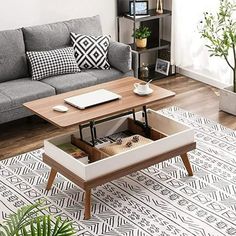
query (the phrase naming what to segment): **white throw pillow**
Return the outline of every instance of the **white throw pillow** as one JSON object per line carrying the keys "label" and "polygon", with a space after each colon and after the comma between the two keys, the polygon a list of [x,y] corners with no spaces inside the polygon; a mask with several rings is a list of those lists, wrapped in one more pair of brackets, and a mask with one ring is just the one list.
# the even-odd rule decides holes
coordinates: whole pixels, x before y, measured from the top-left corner
{"label": "white throw pillow", "polygon": [[71,38],[73,46],[75,53],[75,57],[79,68],[84,69],[89,69],[93,68],[98,69],[104,69],[102,70],[110,69],[110,66],[108,62],[107,55],[108,57],[108,49],[110,41],[110,36],[99,36],[97,37],[78,34],[71,32]]}
{"label": "white throw pillow", "polygon": [[74,56],[74,51],[72,47],[67,47],[69,48],[65,48],[47,51],[33,51],[27,52],[27,55],[30,62],[32,73],[32,80],[39,80],[52,76],[65,74],[74,73],[80,72],[80,70]]}

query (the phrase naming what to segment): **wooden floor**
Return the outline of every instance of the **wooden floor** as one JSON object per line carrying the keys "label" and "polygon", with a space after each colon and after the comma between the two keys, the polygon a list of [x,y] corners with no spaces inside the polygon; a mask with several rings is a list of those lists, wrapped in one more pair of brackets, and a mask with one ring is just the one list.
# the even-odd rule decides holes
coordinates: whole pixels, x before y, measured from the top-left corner
{"label": "wooden floor", "polygon": [[[227,127],[234,129],[236,129],[236,117],[230,115],[223,112],[219,112],[218,90],[210,86],[182,76],[176,76],[153,82],[153,83],[162,87],[176,92],[176,96],[172,98],[164,100],[152,106],[153,109],[159,109],[174,105],[184,109],[206,117],[218,122]],[[0,159],[4,159],[10,157],[26,152],[42,147],[44,139],[58,135],[67,132],[71,132],[71,130],[75,130],[79,127],[75,127],[65,130],[59,129],[50,124],[45,122],[39,118],[33,116],[32,119],[23,119],[12,122],[6,124],[0,125]]]}

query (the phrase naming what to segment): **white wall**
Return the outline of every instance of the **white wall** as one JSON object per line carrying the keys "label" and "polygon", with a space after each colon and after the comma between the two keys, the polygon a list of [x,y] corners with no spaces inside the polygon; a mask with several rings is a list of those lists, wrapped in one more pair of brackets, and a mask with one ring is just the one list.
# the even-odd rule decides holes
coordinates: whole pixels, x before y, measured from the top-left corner
{"label": "white wall", "polygon": [[[111,35],[114,40],[116,37],[116,0],[0,0],[0,30],[13,29],[25,26],[29,26],[49,23],[71,19],[76,18],[91,16],[99,14],[101,18],[103,30],[103,33]],[[130,21],[124,20],[122,25],[121,42],[130,43],[132,42],[131,34],[132,36],[132,24]],[[148,55],[147,63],[151,64],[155,63],[156,56],[154,52],[153,55]],[[171,8],[171,0],[164,0],[164,8]],[[156,0],[149,0],[150,8],[156,8]],[[164,38],[170,38],[170,29],[164,32]],[[165,28],[165,21],[164,26]]]}
{"label": "white wall", "polygon": [[0,0],[0,30],[12,29],[17,28],[24,26],[28,26],[49,23],[71,19],[76,18],[91,16],[99,14],[101,17],[103,30],[104,34],[109,34],[114,38],[116,34],[116,27],[115,29],[116,21],[116,0]]}
{"label": "white wall", "polygon": [[[210,57],[210,53],[205,45],[209,42],[201,37],[199,31],[201,26],[200,22],[203,18],[206,11],[215,15],[218,10],[220,1],[216,0],[200,0],[196,1],[182,0],[173,0],[173,40],[172,57],[173,63],[181,69],[180,72],[188,76],[217,87],[220,87],[232,84],[233,75],[232,71],[223,58],[217,57]],[[232,57],[228,59],[233,59]]]}

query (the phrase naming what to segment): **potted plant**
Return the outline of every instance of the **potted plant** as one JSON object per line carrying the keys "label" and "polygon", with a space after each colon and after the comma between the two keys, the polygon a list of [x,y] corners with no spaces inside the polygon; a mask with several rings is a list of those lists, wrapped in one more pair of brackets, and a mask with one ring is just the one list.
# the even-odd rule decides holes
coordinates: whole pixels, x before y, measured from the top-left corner
{"label": "potted plant", "polygon": [[147,45],[147,38],[150,37],[151,33],[150,29],[149,28],[144,26],[139,26],[141,27],[137,28],[132,36],[135,37],[136,46],[139,48],[145,48]]}
{"label": "potted plant", "polygon": [[53,218],[56,220],[52,220],[52,217],[49,215],[42,215],[42,211],[45,209],[40,202],[34,204],[23,207],[17,210],[17,212],[10,215],[7,218],[2,224],[0,222],[0,235],[3,236],[20,236],[18,235],[25,236],[72,236],[77,234],[71,222],[67,220],[63,220],[59,217]]}
{"label": "potted plant", "polygon": [[204,14],[204,19],[201,23],[200,33],[202,37],[208,41],[207,46],[211,56],[215,56],[224,58],[226,62],[233,72],[233,86],[228,87],[221,89],[220,94],[220,101],[219,106],[220,110],[222,110],[231,114],[236,115],[236,23],[235,19],[236,9],[236,4],[234,0],[220,0],[220,4],[219,9],[216,15],[206,12]]}

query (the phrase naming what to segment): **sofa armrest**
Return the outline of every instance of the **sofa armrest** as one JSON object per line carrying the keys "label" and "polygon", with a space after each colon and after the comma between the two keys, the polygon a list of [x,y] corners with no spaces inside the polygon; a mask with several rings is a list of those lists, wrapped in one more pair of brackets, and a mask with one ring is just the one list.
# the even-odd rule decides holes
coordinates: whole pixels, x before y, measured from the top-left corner
{"label": "sofa armrest", "polygon": [[132,70],[132,57],[131,48],[130,46],[123,43],[118,42],[114,41],[111,41],[108,50],[108,60],[111,66],[112,66],[124,73],[126,73]]}
{"label": "sofa armrest", "polygon": [[133,50],[132,51],[132,68],[134,72],[134,77],[138,78],[139,63],[139,56],[137,52]]}

